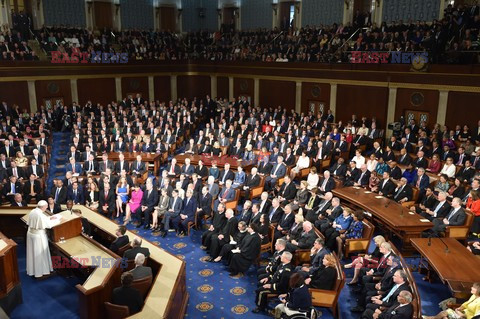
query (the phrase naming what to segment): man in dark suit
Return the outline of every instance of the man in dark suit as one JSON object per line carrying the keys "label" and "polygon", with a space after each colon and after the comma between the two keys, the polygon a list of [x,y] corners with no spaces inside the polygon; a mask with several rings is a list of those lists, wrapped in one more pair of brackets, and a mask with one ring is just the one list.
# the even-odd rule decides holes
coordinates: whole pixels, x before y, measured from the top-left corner
{"label": "man in dark suit", "polygon": [[425,168],[425,170],[428,166],[428,163],[425,157],[424,156],[425,153],[422,151],[418,151],[417,154],[417,160],[416,158],[413,162],[413,165],[418,168]]}
{"label": "man in dark suit", "polygon": [[72,187],[68,189],[67,194],[67,200],[72,200],[73,203],[76,204],[84,205],[85,203],[84,191],[82,185],[81,185],[77,182],[72,182]]}
{"label": "man in dark suit", "polygon": [[242,187],[245,193],[245,198],[250,198],[250,190],[255,187],[259,185],[260,183],[261,178],[260,177],[257,173],[257,169],[258,168],[254,167],[251,169],[251,173],[247,175],[243,187]]}
{"label": "man in dark suit", "polygon": [[252,203],[250,200],[246,200],[243,205],[243,208],[241,212],[237,216],[239,222],[243,221],[244,222],[247,224],[250,222],[252,214]]}
{"label": "man in dark suit", "polygon": [[400,154],[397,161],[399,165],[408,165],[412,163],[412,159],[405,148],[403,148],[400,150]]}
{"label": "man in dark suit", "polygon": [[138,228],[142,226],[142,218],[144,219],[143,226],[144,229],[148,229],[150,226],[150,217],[154,210],[155,206],[159,201],[157,188],[153,186],[152,180],[148,179],[146,183],[146,188],[143,194],[142,198],[141,205],[136,211],[136,216],[138,216],[138,224],[136,227]]}
{"label": "man in dark suit", "polygon": [[379,182],[378,187],[378,191],[379,195],[387,197],[391,196],[395,190],[395,184],[391,181],[390,177],[390,173],[386,170],[383,174],[383,179]]}
{"label": "man in dark suit", "polygon": [[439,237],[441,233],[445,232],[447,226],[460,226],[464,225],[466,218],[466,214],[464,210],[461,206],[462,203],[460,198],[456,197],[452,200],[452,207],[450,211],[446,217],[442,219],[441,218],[437,218],[433,220],[433,225],[432,229],[422,233],[423,237],[433,236],[435,237]]}
{"label": "man in dark suit", "polygon": [[219,185],[221,185],[225,184],[226,181],[229,180],[233,181],[234,179],[234,174],[230,169],[230,164],[226,163],[223,170],[220,171],[218,179]]}
{"label": "man in dark suit", "polygon": [[170,163],[167,167],[166,169],[167,173],[169,176],[173,176],[180,175],[181,171],[181,168],[178,166],[175,158],[173,158]]}
{"label": "man in dark suit", "polygon": [[358,175],[358,178],[355,180],[353,185],[359,187],[366,186],[369,184],[370,172],[367,168],[366,164],[363,164]]}
{"label": "man in dark suit", "polygon": [[398,167],[396,162],[394,161],[393,161],[388,164],[389,166],[390,177],[393,179],[398,180],[402,177],[402,172],[400,168]]}
{"label": "man in dark suit", "polygon": [[347,167],[345,163],[343,158],[338,158],[337,162],[332,166],[329,169],[331,176],[334,177],[341,178],[341,179],[345,178],[346,173],[347,171]]}
{"label": "man in dark suit", "polygon": [[54,198],[55,202],[61,205],[66,204],[67,196],[67,188],[63,185],[63,181],[59,179],[56,182],[56,187],[52,188],[51,195]]}
{"label": "man in dark suit", "polygon": [[312,223],[308,221],[307,221],[303,223],[303,230],[298,240],[292,239],[291,239],[287,242],[286,249],[291,252],[293,253],[298,249],[309,249],[313,247],[314,243],[317,238],[317,236],[314,231]]}
{"label": "man in dark suit", "polygon": [[204,216],[210,217],[211,216],[212,204],[212,195],[208,192],[208,188],[204,185],[202,188],[201,195],[200,193],[198,197],[197,218],[196,224],[199,230],[200,229],[201,229]]}
{"label": "man in dark suit", "polygon": [[408,201],[412,200],[413,195],[413,191],[411,186],[406,182],[408,182],[406,178],[402,177],[399,182],[398,186],[394,191],[392,195],[393,200],[394,200],[399,203],[407,202]]}
{"label": "man in dark suit", "polygon": [[130,166],[130,167],[132,174],[141,175],[143,175],[146,171],[146,166],[144,162],[142,162],[141,155],[137,155],[136,157],[136,161],[132,162],[132,163]]}
{"label": "man in dark suit", "polygon": [[13,207],[25,207],[27,206],[27,202],[25,200],[24,201],[21,193],[17,193],[14,195],[14,199],[11,205]]}
{"label": "man in dark suit", "polygon": [[123,137],[121,136],[117,139],[119,140],[115,142],[114,147],[114,152],[119,152],[119,153],[127,151],[126,150],[126,144],[123,140]]}
{"label": "man in dark suit", "polygon": [[193,176],[191,175],[194,174],[195,170],[195,167],[189,162],[191,162],[189,158],[185,158],[185,163],[181,168],[181,174],[185,174],[189,176]]}
{"label": "man in dark suit", "polygon": [[283,205],[287,204],[295,198],[297,191],[295,184],[292,181],[290,176],[286,175],[284,179],[284,183],[279,187],[277,187],[278,191],[278,198]]}
{"label": "man in dark suit", "polygon": [[459,178],[462,181],[468,183],[472,180],[475,174],[475,169],[472,165],[470,160],[466,160],[463,168],[459,170],[455,177]]}
{"label": "man in dark suit", "polygon": [[172,198],[170,198],[169,205],[167,210],[164,215],[163,222],[163,229],[161,233],[161,237],[166,237],[167,234],[170,229],[170,222],[174,220],[176,217],[180,215],[182,208],[183,202],[182,204],[182,200],[178,195],[178,191],[173,189],[172,194]]}
{"label": "man in dark suit", "polygon": [[38,165],[35,159],[32,159],[31,161],[31,165],[24,171],[25,175],[25,176],[30,177],[32,174],[36,176],[37,177],[42,178],[44,175],[44,171],[43,166]]}
{"label": "man in dark suit", "polygon": [[271,203],[268,198],[269,197],[267,192],[262,192],[260,199],[260,202],[258,203],[259,213],[262,214],[266,214],[269,210],[271,206]]}
{"label": "man in dark suit", "polygon": [[128,272],[124,272],[121,277],[122,286],[117,288],[113,289],[112,296],[112,303],[117,305],[128,306],[129,314],[134,314],[140,311],[143,306],[143,299],[140,293],[137,289],[130,287],[133,281],[133,277],[132,273]]}
{"label": "man in dark suit", "polygon": [[129,240],[128,235],[126,235],[126,227],[124,226],[119,226],[115,233],[117,237],[111,244],[109,248],[114,253],[118,254],[120,248],[128,244]]}
{"label": "man in dark suit", "polygon": [[420,212],[420,215],[425,218],[429,219],[431,221],[437,218],[442,219],[446,217],[449,212],[451,207],[449,203],[447,202],[447,198],[448,194],[445,192],[439,192],[437,196],[437,201],[433,204],[431,208],[427,207]]}
{"label": "man in dark suit", "polygon": [[112,218],[113,220],[114,216],[113,215],[116,209],[116,200],[115,202],[116,197],[114,192],[111,188],[110,184],[108,183],[107,183],[103,185],[103,191],[100,192],[99,197],[99,211],[103,214],[108,218]]}
{"label": "man in dark suit", "polygon": [[323,214],[319,215],[317,220],[316,220],[314,224],[316,228],[320,230],[323,234],[324,233],[326,229],[330,228],[336,218],[340,216],[343,212],[343,209],[340,204],[340,199],[336,197],[334,197],[331,201],[331,207],[324,212]]}
{"label": "man in dark suit", "polygon": [[41,185],[39,180],[37,180],[35,175],[31,174],[28,181],[24,183],[23,192],[23,198],[24,196],[26,202],[29,203],[32,198],[35,198],[36,203],[37,202],[43,198]]}
{"label": "man in dark suit", "polygon": [[325,170],[324,173],[324,177],[320,180],[318,185],[318,189],[321,195],[322,194],[332,191],[335,187],[335,183],[334,179],[330,176],[330,172],[329,170]]}
{"label": "man in dark suit", "polygon": [[280,220],[282,217],[284,212],[282,208],[280,206],[280,202],[278,198],[274,198],[272,201],[272,205],[266,216],[269,220],[269,223],[272,224],[277,224]]}
{"label": "man in dark suit", "polygon": [[83,166],[83,170],[87,173],[85,174],[96,174],[98,171],[98,163],[96,162],[93,154],[90,154],[88,160],[84,162]]}
{"label": "man in dark suit", "polygon": [[413,307],[411,303],[413,299],[411,292],[406,290],[402,290],[397,297],[397,302],[393,304],[390,308],[384,310],[378,315],[378,319],[407,319],[412,318],[413,312]]}
{"label": "man in dark suit", "polygon": [[130,170],[129,162],[125,161],[124,155],[125,154],[121,153],[119,155],[119,161],[114,164],[114,172],[118,174],[120,174],[122,170],[125,170],[127,172],[131,171]]}
{"label": "man in dark suit", "polygon": [[145,257],[149,257],[150,253],[148,248],[144,247],[141,247],[142,241],[143,240],[139,237],[135,237],[133,241],[131,243],[132,248],[124,252],[126,253],[122,256],[128,260],[134,260],[137,254],[140,253],[144,255]]}
{"label": "man in dark suit", "polygon": [[213,209],[216,210],[219,203],[225,203],[234,199],[236,194],[236,190],[232,187],[232,180],[227,180],[224,187],[222,189],[218,195],[218,198],[214,201],[214,205]]}
{"label": "man in dark suit", "polygon": [[286,235],[295,221],[295,217],[293,211],[292,204],[287,204],[284,209],[284,213],[281,217],[276,227],[275,226],[274,238],[274,242],[279,238],[280,238]]}
{"label": "man in dark suit", "polygon": [[24,171],[22,167],[17,167],[17,165],[15,161],[11,161],[10,164],[10,168],[7,169],[7,175],[10,176],[16,176],[18,180],[22,180],[25,178]]}
{"label": "man in dark suit", "polygon": [[188,229],[188,223],[193,222],[195,218],[195,214],[198,206],[197,201],[193,196],[193,192],[191,189],[187,189],[185,198],[183,202],[183,207],[181,213],[175,218],[174,218],[172,222],[175,230],[176,230],[178,236],[186,236]]}

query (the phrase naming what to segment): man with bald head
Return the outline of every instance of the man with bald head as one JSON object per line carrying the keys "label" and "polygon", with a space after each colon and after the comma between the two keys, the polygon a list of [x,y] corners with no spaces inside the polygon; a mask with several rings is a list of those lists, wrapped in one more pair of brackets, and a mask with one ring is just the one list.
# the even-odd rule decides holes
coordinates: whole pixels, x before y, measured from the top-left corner
{"label": "man with bald head", "polygon": [[365,187],[369,184],[370,172],[367,168],[366,164],[362,164],[360,169],[360,173],[358,179],[356,180],[354,180],[354,186],[361,187]]}

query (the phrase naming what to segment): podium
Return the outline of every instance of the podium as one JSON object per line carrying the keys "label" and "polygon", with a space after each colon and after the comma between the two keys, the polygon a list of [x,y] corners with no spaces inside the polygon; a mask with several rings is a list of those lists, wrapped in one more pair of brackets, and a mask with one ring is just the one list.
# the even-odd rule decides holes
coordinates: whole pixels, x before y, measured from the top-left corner
{"label": "podium", "polygon": [[[62,236],[64,240],[72,238],[80,235],[82,231],[82,225],[81,218],[69,211],[66,210],[54,215],[50,215],[45,211],[45,215],[49,217],[55,216],[59,219],[61,216],[61,221],[57,225],[53,226],[49,232],[49,239],[53,242],[59,242]],[[27,225],[29,213],[21,218]]]}
{"label": "podium", "polygon": [[17,244],[12,240],[8,238],[2,233],[0,231],[0,307],[4,309],[7,314],[11,312],[17,305],[22,303],[22,293],[20,279],[18,270],[17,249]]}

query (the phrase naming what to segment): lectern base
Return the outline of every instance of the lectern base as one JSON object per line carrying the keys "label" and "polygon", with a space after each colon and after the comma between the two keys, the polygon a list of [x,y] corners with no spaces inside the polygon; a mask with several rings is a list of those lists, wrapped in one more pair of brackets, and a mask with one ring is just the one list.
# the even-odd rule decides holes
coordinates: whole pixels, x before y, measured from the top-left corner
{"label": "lectern base", "polygon": [[0,298],[0,306],[9,316],[16,306],[17,306],[23,302],[21,284],[17,284],[9,293],[7,293],[4,297]]}

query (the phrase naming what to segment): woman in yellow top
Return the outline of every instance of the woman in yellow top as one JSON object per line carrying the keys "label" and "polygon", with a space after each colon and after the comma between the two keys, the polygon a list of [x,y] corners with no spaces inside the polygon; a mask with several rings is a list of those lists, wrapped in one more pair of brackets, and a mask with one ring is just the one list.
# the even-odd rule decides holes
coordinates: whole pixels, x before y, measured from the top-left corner
{"label": "woman in yellow top", "polygon": [[465,302],[459,307],[455,309],[450,309],[441,312],[435,316],[423,316],[423,319],[461,319],[465,318],[467,319],[471,319],[480,312],[480,283],[474,283],[471,289],[472,295],[469,300]]}
{"label": "woman in yellow top", "polygon": [[15,160],[17,167],[24,167],[28,166],[28,159],[22,155],[24,154],[19,151],[17,151]]}

